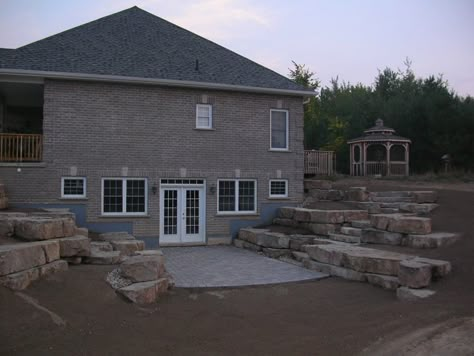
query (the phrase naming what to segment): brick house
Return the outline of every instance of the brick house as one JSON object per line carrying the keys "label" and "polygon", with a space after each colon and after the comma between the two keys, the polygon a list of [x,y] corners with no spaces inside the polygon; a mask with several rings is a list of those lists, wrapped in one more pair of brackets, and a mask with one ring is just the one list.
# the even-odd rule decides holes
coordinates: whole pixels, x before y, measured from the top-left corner
{"label": "brick house", "polygon": [[300,204],[303,194],[303,100],[313,93],[282,76],[235,53],[138,8],[134,7],[16,49],[0,49],[0,182],[6,185],[11,205],[22,207],[65,207],[76,213],[77,223],[94,231],[127,231],[145,240],[151,246],[159,244],[208,244],[228,242],[240,227],[270,222],[278,206]]}

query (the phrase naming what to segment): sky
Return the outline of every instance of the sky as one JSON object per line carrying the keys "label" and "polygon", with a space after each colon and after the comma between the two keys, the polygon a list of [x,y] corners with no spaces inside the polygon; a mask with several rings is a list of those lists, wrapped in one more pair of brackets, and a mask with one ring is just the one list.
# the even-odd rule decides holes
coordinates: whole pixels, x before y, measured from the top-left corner
{"label": "sky", "polygon": [[37,0],[0,0],[0,48],[16,48],[76,26],[136,5],[141,8],[211,40],[283,75],[287,76],[294,60],[297,64],[305,64],[326,87],[334,77],[352,83],[372,84],[379,70],[389,67],[395,70],[404,68],[404,62],[408,58],[416,75],[423,77],[441,74],[455,92],[463,96],[474,96],[474,0],[257,0]]}

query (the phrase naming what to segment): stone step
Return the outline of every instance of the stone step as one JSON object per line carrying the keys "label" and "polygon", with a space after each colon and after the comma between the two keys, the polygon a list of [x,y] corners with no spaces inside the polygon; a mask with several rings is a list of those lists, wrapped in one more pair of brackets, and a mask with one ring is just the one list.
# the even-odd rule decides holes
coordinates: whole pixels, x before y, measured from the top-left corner
{"label": "stone step", "polygon": [[434,210],[439,207],[439,205],[434,203],[401,203],[399,207],[400,211],[404,212],[408,212],[417,214],[424,215],[431,213]]}
{"label": "stone step", "polygon": [[135,240],[135,237],[131,235],[127,232],[109,232],[105,233],[98,234],[97,241],[108,241],[106,242],[121,240]]}
{"label": "stone step", "polygon": [[417,248],[437,248],[447,246],[452,244],[456,242],[460,237],[460,235],[456,233],[434,232],[434,233],[422,235],[409,234],[406,239],[406,245],[410,247]]}
{"label": "stone step", "polygon": [[286,219],[281,221],[282,223],[291,224],[287,221],[291,219],[297,222],[304,223],[329,224],[341,224],[345,222],[349,222],[356,220],[368,219],[368,213],[366,210],[354,209],[332,210],[309,209],[305,208],[283,207],[279,209],[279,219]]}
{"label": "stone step", "polygon": [[122,256],[129,256],[134,254],[138,251],[140,251],[144,250],[145,246],[145,245],[144,241],[140,240],[119,240],[115,241],[113,240],[109,242],[112,246],[114,248],[112,249],[120,252]]}
{"label": "stone step", "polygon": [[281,234],[283,233],[271,232],[266,229],[244,228],[239,230],[239,239],[262,247],[271,248],[277,248],[288,249],[290,244],[290,239],[289,235]]}
{"label": "stone step", "polygon": [[77,235],[79,236],[75,236],[57,239],[59,243],[60,249],[60,257],[73,257],[77,256],[80,257],[89,256],[91,250],[90,239],[84,236]]}
{"label": "stone step", "polygon": [[370,220],[355,220],[351,222],[351,226],[355,228],[363,229],[364,228],[368,228],[372,226],[370,222]]}
{"label": "stone step", "polygon": [[400,212],[401,211],[397,208],[382,208],[384,207],[380,208],[380,213],[385,214],[395,214]]}
{"label": "stone step", "polygon": [[356,236],[360,237],[362,232],[362,229],[360,228],[345,226],[343,227],[341,227],[341,234]]}
{"label": "stone step", "polygon": [[382,275],[374,274],[366,274],[367,280],[368,283],[373,285],[376,286],[381,287],[384,289],[392,290],[396,290],[400,285],[399,279],[398,277]]}
{"label": "stone step", "polygon": [[73,236],[75,231],[75,222],[73,218],[69,217],[50,217],[51,213],[46,213],[46,211],[44,216],[35,216],[15,217],[11,218],[14,225],[14,234],[15,236],[28,241],[39,241],[65,237]]}
{"label": "stone step", "polygon": [[391,245],[402,245],[404,240],[404,236],[400,233],[390,232],[384,230],[380,230],[372,228],[367,228],[362,230],[360,241],[362,243],[374,244]]}
{"label": "stone step", "polygon": [[351,235],[340,234],[330,233],[329,235],[329,239],[331,240],[343,242],[348,243],[356,244],[360,243],[360,237]]}
{"label": "stone step", "polygon": [[100,251],[107,251],[105,252],[113,251],[113,248],[110,242],[104,241],[92,241],[90,242],[91,250]]}
{"label": "stone step", "polygon": [[296,251],[292,251],[292,256],[296,261],[301,262],[305,259],[308,259],[309,257],[309,255],[305,252]]}
{"label": "stone step", "polygon": [[432,223],[430,218],[413,216],[414,215],[394,214],[375,214],[370,216],[371,225],[375,228],[380,230],[384,230],[392,232],[411,234],[427,234],[431,233]]}
{"label": "stone step", "polygon": [[413,197],[385,197],[375,196],[370,199],[374,202],[389,203],[394,203],[411,202],[415,202],[415,198]]}
{"label": "stone step", "polygon": [[8,245],[0,245],[0,276],[1,276],[22,271],[43,265],[58,260],[60,257],[60,250],[59,241],[44,241],[38,242],[20,243]]}
{"label": "stone step", "polygon": [[156,302],[162,294],[166,293],[169,287],[169,282],[167,278],[159,278],[161,279],[150,281],[144,282],[134,283],[122,288],[116,290],[116,292],[124,297],[130,301],[134,303],[143,304],[148,304]]}
{"label": "stone step", "polygon": [[370,192],[370,195],[373,197],[412,197],[413,195],[411,191],[379,191],[377,192]]}
{"label": "stone step", "polygon": [[86,263],[90,264],[107,265],[111,265],[116,264],[120,262],[120,258],[121,256],[120,251],[100,251],[93,249],[91,249],[91,253],[89,257],[84,257],[83,262]]}

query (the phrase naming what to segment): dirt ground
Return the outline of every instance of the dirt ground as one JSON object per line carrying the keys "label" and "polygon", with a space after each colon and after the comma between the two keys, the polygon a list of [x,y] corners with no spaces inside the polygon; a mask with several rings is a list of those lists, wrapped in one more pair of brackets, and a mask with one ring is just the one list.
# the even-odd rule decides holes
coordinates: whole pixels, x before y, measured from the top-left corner
{"label": "dirt ground", "polygon": [[[437,292],[435,296],[421,302],[410,303],[398,301],[394,293],[362,283],[333,278],[312,282],[248,288],[212,290],[190,290],[176,289],[156,304],[144,307],[130,304],[118,298],[104,280],[105,274],[114,267],[84,265],[70,267],[69,271],[35,283],[22,293],[14,293],[0,287],[0,355],[287,355],[342,355],[365,354],[377,355],[432,354],[433,348],[444,350],[441,354],[470,354],[468,349],[454,347],[473,334],[470,320],[474,315],[474,190],[448,186],[438,187],[440,208],[433,213],[434,230],[464,233],[463,238],[453,246],[435,250],[416,250],[420,255],[449,260],[454,265],[452,274],[432,286]],[[391,182],[377,182],[375,190],[404,189]],[[429,189],[426,185],[411,184],[416,190]],[[348,181],[339,184],[372,186]],[[446,334],[447,330],[459,337]],[[460,325],[471,326],[463,329]]]}

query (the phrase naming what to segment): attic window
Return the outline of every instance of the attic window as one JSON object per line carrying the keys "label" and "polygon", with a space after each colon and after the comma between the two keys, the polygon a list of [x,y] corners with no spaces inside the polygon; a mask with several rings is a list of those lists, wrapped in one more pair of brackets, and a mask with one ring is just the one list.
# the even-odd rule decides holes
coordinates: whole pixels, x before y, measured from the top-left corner
{"label": "attic window", "polygon": [[206,104],[197,104],[196,109],[196,128],[199,129],[212,129],[212,105]]}

